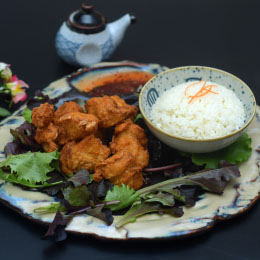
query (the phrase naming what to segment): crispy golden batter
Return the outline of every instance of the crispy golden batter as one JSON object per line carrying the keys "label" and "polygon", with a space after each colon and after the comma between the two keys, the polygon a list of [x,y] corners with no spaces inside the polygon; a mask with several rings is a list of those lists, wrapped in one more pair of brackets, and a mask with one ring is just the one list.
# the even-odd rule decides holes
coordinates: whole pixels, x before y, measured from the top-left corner
{"label": "crispy golden batter", "polygon": [[143,183],[142,173],[142,169],[148,165],[149,161],[149,154],[146,148],[147,146],[147,139],[143,129],[129,120],[119,125],[115,129],[115,134],[112,141],[110,145],[111,150],[114,155],[96,166],[94,177],[94,181],[99,181],[103,178],[108,179],[114,184],[120,185],[123,183],[131,187],[132,188],[137,189],[141,187]]}
{"label": "crispy golden batter", "polygon": [[130,105],[127,104],[124,99],[123,99],[118,96],[112,96],[109,98],[113,99],[121,110],[121,112],[127,115],[125,119],[129,119],[134,120],[135,116],[136,117],[138,110],[138,108],[136,106]]}
{"label": "crispy golden batter", "polygon": [[125,141],[122,139],[131,137],[137,140],[135,141],[144,148],[145,148],[146,150],[148,141],[144,131],[141,127],[129,120],[126,120],[126,121],[116,127],[111,145],[111,147],[114,151],[115,152],[111,151],[114,153],[122,149],[119,147],[121,146],[120,143]]}
{"label": "crispy golden batter", "polygon": [[99,120],[94,115],[78,112],[71,112],[64,115],[57,120],[57,125],[59,128],[59,138],[58,136],[57,142],[61,145],[63,145],[70,141],[76,140],[75,141],[85,138],[87,135],[96,133],[98,129],[98,124]]}
{"label": "crispy golden batter", "polygon": [[123,121],[128,118],[132,119],[136,116],[137,112],[137,107],[126,104],[124,100],[117,96],[105,96],[103,97],[98,97],[92,98],[86,102],[85,106],[86,110],[87,113],[95,115],[96,117],[100,119],[100,126],[103,128],[107,128],[115,125]]}
{"label": "crispy golden batter", "polygon": [[115,128],[115,133],[113,137],[113,139],[110,145],[110,148],[113,154],[114,154],[122,150],[126,150],[130,152],[134,156],[135,160],[135,163],[139,166],[143,168],[147,166],[149,162],[149,154],[146,148],[147,148],[147,139],[143,129],[139,126],[135,124],[134,124],[129,120],[119,125]]}
{"label": "crispy golden batter", "polygon": [[143,183],[142,167],[136,165],[134,156],[130,152],[123,150],[110,157],[104,161],[96,165],[94,177],[95,181],[99,182],[102,178],[109,179],[112,184],[120,185],[123,183],[134,189],[137,189],[141,187]]}
{"label": "crispy golden batter", "polygon": [[32,113],[32,123],[35,127],[39,128],[46,127],[53,121],[54,115],[54,106],[48,103],[43,103],[45,104],[41,104],[40,107],[37,107],[33,108]]}
{"label": "crispy golden batter", "polygon": [[58,108],[55,112],[54,119],[54,123],[57,124],[59,119],[64,115],[69,113],[72,112],[84,112],[82,107],[80,106],[75,102],[71,101],[72,102],[64,102],[64,104],[59,107]]}
{"label": "crispy golden batter", "polygon": [[50,152],[55,151],[58,147],[55,141],[57,139],[58,135],[58,127],[56,126],[52,123],[50,123],[47,127],[41,128],[37,128],[36,131],[35,139],[37,142],[37,143],[41,144],[45,152]]}
{"label": "crispy golden batter", "polygon": [[100,163],[106,159],[110,154],[110,150],[107,146],[103,145],[100,139],[94,137],[94,135],[89,135],[82,140],[78,144],[74,141],[66,144],[61,151],[60,158],[60,163],[62,171],[67,174],[74,173],[81,169],[86,169],[91,171],[95,169],[96,164]]}

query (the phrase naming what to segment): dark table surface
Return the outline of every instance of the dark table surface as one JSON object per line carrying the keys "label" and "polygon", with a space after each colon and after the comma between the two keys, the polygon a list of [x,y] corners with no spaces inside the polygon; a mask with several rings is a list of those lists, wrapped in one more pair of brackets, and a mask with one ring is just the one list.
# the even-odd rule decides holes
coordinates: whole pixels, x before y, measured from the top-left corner
{"label": "dark table surface", "polygon": [[[159,1],[151,0],[114,0],[106,1],[97,0],[93,2],[98,10],[106,15],[108,21],[112,21],[129,12],[135,14],[137,18],[137,24],[129,28],[123,41],[109,61],[130,60],[149,63],[157,63],[171,67],[176,67],[186,65],[202,65],[214,67],[227,71],[239,77],[249,85],[255,94],[257,103],[260,103],[260,91],[259,87],[260,75],[260,50],[259,15],[260,1],[244,0],[200,0],[192,1],[163,0]],[[75,258],[84,259],[214,259],[260,259],[259,239],[260,227],[260,206],[257,202],[254,207],[243,215],[227,221],[219,223],[210,231],[195,237],[179,240],[122,242],[112,241],[104,241],[89,237],[78,237],[70,234],[66,241],[59,244],[41,240],[46,228],[30,222],[4,206],[0,204],[0,259],[71,259]],[[78,69],[64,63],[56,55],[54,45],[55,35],[60,25],[67,17],[69,13],[79,7],[83,0],[57,0],[49,1],[43,0],[7,1],[1,0],[0,7],[0,60],[12,64],[13,71],[30,85],[29,96],[32,96],[35,90],[44,88],[51,82]]]}

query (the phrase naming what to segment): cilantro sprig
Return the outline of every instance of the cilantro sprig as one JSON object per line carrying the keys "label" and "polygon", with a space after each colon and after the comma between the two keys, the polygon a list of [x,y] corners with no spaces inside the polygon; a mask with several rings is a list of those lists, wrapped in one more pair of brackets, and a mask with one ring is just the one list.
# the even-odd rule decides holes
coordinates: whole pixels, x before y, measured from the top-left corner
{"label": "cilantro sprig", "polygon": [[107,206],[113,211],[116,211],[127,207],[131,205],[135,202],[139,200],[140,200],[139,194],[129,187],[124,184],[120,185],[122,186],[114,185],[113,189],[108,191],[104,201],[106,202],[119,200],[121,202],[120,203]]}

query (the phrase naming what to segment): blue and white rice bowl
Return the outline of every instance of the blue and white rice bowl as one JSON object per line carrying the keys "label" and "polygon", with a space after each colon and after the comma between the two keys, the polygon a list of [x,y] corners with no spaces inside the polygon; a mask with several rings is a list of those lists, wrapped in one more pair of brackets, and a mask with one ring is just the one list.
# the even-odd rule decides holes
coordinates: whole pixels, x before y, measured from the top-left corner
{"label": "blue and white rice bowl", "polygon": [[[155,76],[145,84],[140,94],[139,101],[140,110],[148,127],[156,137],[169,146],[181,151],[195,153],[202,153],[215,151],[223,148],[235,142],[237,139],[248,126],[254,118],[256,107],[255,97],[250,89],[243,81],[231,74],[224,71],[213,68],[197,66],[189,66],[185,67],[181,67],[167,70]],[[169,132],[159,127],[153,115],[152,111],[155,105],[165,92],[184,83],[199,81],[201,80],[211,82],[224,87],[234,92],[244,107],[245,117],[244,121],[240,128],[228,134],[227,134],[213,138],[212,137],[200,139],[183,137]]]}

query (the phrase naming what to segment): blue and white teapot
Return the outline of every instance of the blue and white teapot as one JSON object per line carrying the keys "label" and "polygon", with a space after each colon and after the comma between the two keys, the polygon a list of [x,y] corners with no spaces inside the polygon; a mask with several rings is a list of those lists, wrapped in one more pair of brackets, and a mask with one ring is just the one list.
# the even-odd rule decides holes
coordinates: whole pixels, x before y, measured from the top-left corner
{"label": "blue and white teapot", "polygon": [[67,63],[78,66],[87,66],[108,59],[122,40],[125,32],[129,25],[135,22],[135,17],[128,14],[125,15],[116,21],[106,24],[106,20],[103,14],[95,10],[93,5],[82,4],[81,9],[78,10],[71,13],[66,21],[62,25],[57,33],[55,45],[58,55]]}

